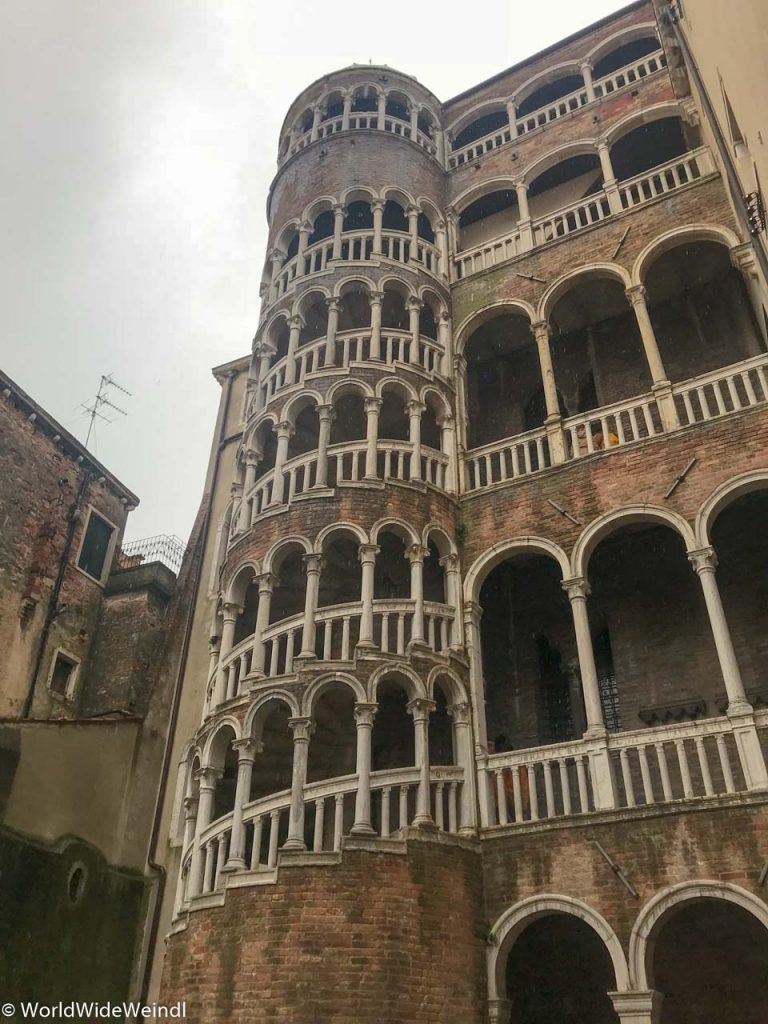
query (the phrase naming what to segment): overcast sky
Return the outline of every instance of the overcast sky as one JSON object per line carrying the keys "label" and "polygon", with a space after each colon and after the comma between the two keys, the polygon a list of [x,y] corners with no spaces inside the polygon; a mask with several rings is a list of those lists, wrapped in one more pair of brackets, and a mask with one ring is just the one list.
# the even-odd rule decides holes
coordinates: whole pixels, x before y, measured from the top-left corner
{"label": "overcast sky", "polygon": [[133,396],[113,395],[129,415],[98,427],[90,448],[142,501],[129,520],[129,539],[169,532],[186,538],[199,503],[219,392],[209,368],[248,352],[257,322],[259,281],[266,242],[265,199],[275,166],[279,126],[294,96],[321,74],[350,63],[385,63],[413,75],[444,100],[624,5],[614,0],[544,0],[524,5],[496,0],[472,0],[459,15],[459,5],[393,0],[378,4],[333,0],[267,4],[254,0],[5,0],[0,7],[0,130],[4,150],[0,166],[0,353],[4,370],[82,441],[88,426],[79,406],[95,396],[101,374],[111,373]]}

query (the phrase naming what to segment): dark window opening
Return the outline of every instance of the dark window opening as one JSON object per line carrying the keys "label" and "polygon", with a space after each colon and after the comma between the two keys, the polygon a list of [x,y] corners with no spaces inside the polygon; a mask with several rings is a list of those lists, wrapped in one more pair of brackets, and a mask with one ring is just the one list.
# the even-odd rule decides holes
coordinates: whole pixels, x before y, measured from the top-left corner
{"label": "dark window opening", "polygon": [[453,150],[459,149],[489,134],[497,129],[508,125],[508,116],[506,110],[498,110],[479,118],[457,133],[453,141]]}
{"label": "dark window opening", "polygon": [[78,562],[78,567],[99,581],[102,578],[114,528],[97,514],[92,512],[89,518]]}
{"label": "dark window opening", "polygon": [[57,653],[56,656],[49,687],[52,692],[62,696],[67,696],[74,677],[78,662],[60,653]]}
{"label": "dark window opening", "polygon": [[546,703],[547,722],[549,735],[547,741],[553,743],[567,741],[575,738],[574,720],[571,702],[569,677],[562,664],[561,652],[545,636],[541,635],[537,639],[537,649],[539,672]]}
{"label": "dark window opening", "polygon": [[593,77],[595,81],[631,64],[635,63],[648,54],[656,52],[661,47],[656,37],[650,36],[627,43],[613,50],[596,62],[593,68]]}
{"label": "dark window opening", "polygon": [[517,205],[517,196],[515,190],[499,190],[483,196],[468,206],[460,215],[459,224],[461,228],[465,227]]}
{"label": "dark window opening", "polygon": [[582,198],[593,194],[602,188],[603,180],[598,157],[588,154],[582,154],[564,160],[545,171],[532,182],[528,192],[529,199],[541,194],[582,176],[594,171],[594,177],[582,193]]}
{"label": "dark window opening", "polygon": [[519,118],[548,105],[563,97],[584,87],[583,78],[579,75],[569,75],[542,86],[529,95],[517,108],[517,114]]}

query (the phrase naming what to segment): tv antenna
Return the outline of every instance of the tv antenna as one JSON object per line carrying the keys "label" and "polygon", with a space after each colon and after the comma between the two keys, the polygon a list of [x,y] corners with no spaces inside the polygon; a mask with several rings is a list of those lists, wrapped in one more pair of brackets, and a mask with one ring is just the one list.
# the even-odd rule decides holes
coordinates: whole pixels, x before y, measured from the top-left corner
{"label": "tv antenna", "polygon": [[113,374],[101,375],[99,388],[92,405],[82,405],[83,412],[89,415],[90,419],[85,445],[88,445],[97,418],[108,424],[114,422],[114,417],[110,418],[100,410],[105,407],[120,415],[127,415],[126,411],[114,404],[107,396],[111,387],[132,398],[132,393],[114,380]]}

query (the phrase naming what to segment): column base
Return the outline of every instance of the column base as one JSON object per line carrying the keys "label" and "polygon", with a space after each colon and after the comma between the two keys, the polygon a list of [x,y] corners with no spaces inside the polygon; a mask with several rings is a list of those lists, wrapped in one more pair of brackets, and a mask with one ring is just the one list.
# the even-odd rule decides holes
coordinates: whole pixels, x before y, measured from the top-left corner
{"label": "column base", "polygon": [[355,652],[364,655],[370,653],[378,653],[379,649],[373,640],[360,640],[355,646]]}
{"label": "column base", "polygon": [[416,827],[431,831],[438,831],[438,828],[433,818],[429,815],[416,815],[411,823],[411,827]]}
{"label": "column base", "polygon": [[621,1024],[659,1024],[662,1000],[662,993],[650,990],[639,992],[612,992],[608,993]]}
{"label": "column base", "polygon": [[221,871],[223,873],[232,873],[238,871],[245,870],[247,867],[245,859],[242,856],[237,858],[231,858],[222,866]]}
{"label": "column base", "polygon": [[302,651],[294,657],[294,661],[308,662],[317,660],[317,654],[313,651]]}
{"label": "column base", "polygon": [[303,840],[295,838],[288,838],[281,849],[292,851],[307,851],[307,845]]}
{"label": "column base", "polygon": [[365,835],[363,836],[378,835],[370,823],[355,823],[350,830],[350,835]]}

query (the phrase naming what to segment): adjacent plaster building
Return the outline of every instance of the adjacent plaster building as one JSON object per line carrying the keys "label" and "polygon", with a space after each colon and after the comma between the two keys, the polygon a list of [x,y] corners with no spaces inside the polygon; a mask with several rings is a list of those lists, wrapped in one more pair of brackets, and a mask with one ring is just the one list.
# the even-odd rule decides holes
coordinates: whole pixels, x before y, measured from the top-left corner
{"label": "adjacent plaster building", "polygon": [[415,79],[382,65],[344,68],[306,87],[287,112],[270,197],[262,313],[251,356],[216,369],[223,396],[210,464],[198,579],[175,702],[174,765],[163,803],[160,851],[169,880],[157,915],[153,989],[167,1001],[185,998],[196,1021],[251,1022],[582,1024],[760,1024],[768,996],[766,620],[768,604],[768,358],[760,228],[750,222],[708,108],[692,85],[684,49],[667,8],[640,1],[444,104]]}

